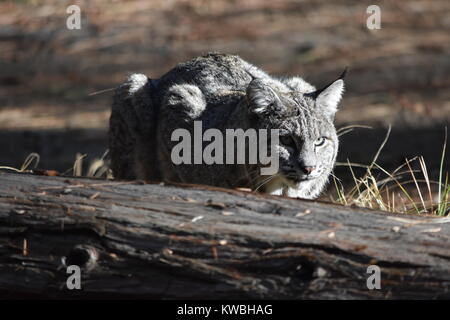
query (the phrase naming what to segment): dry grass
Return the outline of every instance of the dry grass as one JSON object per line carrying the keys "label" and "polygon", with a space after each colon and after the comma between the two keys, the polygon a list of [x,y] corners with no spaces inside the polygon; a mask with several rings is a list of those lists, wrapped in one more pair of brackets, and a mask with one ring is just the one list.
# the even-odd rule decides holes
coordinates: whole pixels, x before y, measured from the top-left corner
{"label": "dry grass", "polygon": [[[109,168],[108,162],[106,158],[108,154],[108,149],[102,156],[101,158],[96,158],[87,164],[87,169],[83,170],[85,163],[86,154],[82,154],[76,153],[75,160],[73,166],[69,169],[61,173],[58,173],[58,175],[65,176],[88,177],[111,179],[113,178],[111,170]],[[0,166],[0,170],[8,170],[21,173],[34,173],[39,163],[40,157],[36,152],[29,154],[20,168],[21,169],[7,166]]]}
{"label": "dry grass", "polygon": [[[447,131],[445,136],[440,165],[439,180],[435,182],[429,178],[428,170],[423,156],[417,156],[411,159],[405,159],[404,163],[392,172],[389,172],[377,164],[377,160],[384,146],[388,140],[391,127],[388,132],[370,165],[364,165],[352,163],[338,163],[336,165],[347,166],[355,184],[347,191],[339,179],[333,174],[333,178],[336,196],[330,198],[332,202],[344,205],[376,209],[395,213],[410,214],[431,214],[441,216],[449,214],[450,210],[449,204],[450,186],[448,178],[448,172],[443,171],[447,140]],[[357,178],[354,172],[353,167],[363,167],[367,169],[364,175]],[[413,169],[414,165],[420,169]]]}

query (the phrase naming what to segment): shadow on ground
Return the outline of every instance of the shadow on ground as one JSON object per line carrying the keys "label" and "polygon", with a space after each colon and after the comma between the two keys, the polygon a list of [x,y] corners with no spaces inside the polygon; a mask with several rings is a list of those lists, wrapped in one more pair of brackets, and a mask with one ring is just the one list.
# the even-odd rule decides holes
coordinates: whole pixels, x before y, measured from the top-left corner
{"label": "shadow on ground", "polygon": [[[40,155],[39,167],[43,169],[50,169],[65,172],[73,166],[77,152],[78,153],[87,155],[84,162],[88,164],[95,158],[100,158],[108,147],[107,134],[105,130],[95,129],[81,129],[69,130],[56,129],[52,130],[15,131],[7,130],[0,131],[0,144],[3,150],[0,157],[1,165],[19,168],[29,153],[34,152]],[[381,166],[387,170],[392,171],[409,159],[420,155],[424,157],[432,179],[437,179],[440,165],[445,134],[445,123],[432,127],[410,129],[406,127],[393,128],[389,138],[382,151],[377,162]],[[348,160],[353,163],[369,164],[377,152],[387,133],[387,129],[383,128],[366,129],[362,128],[358,128],[340,138],[340,148],[338,158],[338,162],[344,162]],[[351,176],[347,167],[337,166],[334,173],[345,182],[351,182]],[[450,157],[446,156],[444,168],[450,168]],[[355,173],[362,173],[364,169],[354,168]]]}

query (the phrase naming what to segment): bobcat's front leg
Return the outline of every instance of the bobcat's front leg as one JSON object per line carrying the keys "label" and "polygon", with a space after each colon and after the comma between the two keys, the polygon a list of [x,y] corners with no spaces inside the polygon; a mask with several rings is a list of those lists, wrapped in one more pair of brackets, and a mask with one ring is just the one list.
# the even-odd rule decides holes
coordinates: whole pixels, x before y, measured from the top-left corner
{"label": "bobcat's front leg", "polygon": [[171,158],[171,151],[174,146],[180,142],[172,140],[172,134],[177,129],[186,129],[190,134],[192,147],[194,137],[193,128],[194,121],[200,117],[206,107],[206,100],[201,90],[196,86],[186,84],[181,85],[175,85],[170,88],[165,95],[161,109],[158,134],[158,148],[159,162],[161,165],[161,174],[164,181],[170,181],[185,182],[183,178],[189,174],[189,168],[184,165],[175,166]]}

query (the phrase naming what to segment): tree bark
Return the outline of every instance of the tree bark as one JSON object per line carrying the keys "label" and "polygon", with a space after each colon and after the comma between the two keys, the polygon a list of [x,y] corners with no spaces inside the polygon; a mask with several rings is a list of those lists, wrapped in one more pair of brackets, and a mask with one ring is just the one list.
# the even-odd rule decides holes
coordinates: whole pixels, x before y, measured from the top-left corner
{"label": "tree bark", "polygon": [[[450,298],[450,217],[409,216],[391,214],[366,209],[346,207],[319,202],[276,197],[237,190],[229,190],[203,186],[154,184],[137,181],[113,181],[79,178],[50,177],[25,174],[0,173],[0,297],[95,298],[106,297],[139,298],[237,299],[246,298],[288,299],[407,298]],[[66,285],[68,264],[81,266],[81,290],[69,290]],[[367,283],[374,283],[367,269],[371,264],[380,267],[381,289],[368,289]]]}

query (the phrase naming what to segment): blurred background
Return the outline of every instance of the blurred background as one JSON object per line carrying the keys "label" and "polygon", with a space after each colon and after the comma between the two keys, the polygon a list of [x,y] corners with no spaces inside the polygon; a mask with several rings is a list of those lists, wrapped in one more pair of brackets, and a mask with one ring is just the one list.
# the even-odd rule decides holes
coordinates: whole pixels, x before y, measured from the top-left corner
{"label": "blurred background", "polygon": [[[395,169],[408,158],[423,155],[431,177],[436,178],[439,173],[446,127],[450,119],[450,0],[365,1],[357,0],[250,0],[244,1],[222,0],[152,0],[106,1],[21,0],[0,2],[0,166],[20,167],[28,154],[34,151],[40,155],[39,167],[63,172],[73,167],[76,154],[86,154],[86,162],[102,156],[107,148],[107,132],[112,92],[94,93],[117,86],[131,72],[140,72],[156,79],[178,63],[209,51],[237,54],[274,75],[300,75],[315,86],[321,86],[334,79],[348,66],[350,71],[346,79],[346,92],[335,122],[338,128],[354,125],[368,125],[373,129],[357,128],[341,137],[340,162],[370,163],[385,137],[388,126],[392,124],[392,132],[377,162],[389,171]],[[67,6],[77,4],[81,10],[81,30],[66,29]],[[368,5],[377,4],[381,9],[381,30],[369,30],[366,25]],[[351,178],[347,167],[336,167],[336,175],[346,181]],[[443,162],[447,171],[450,166],[449,156]]]}

